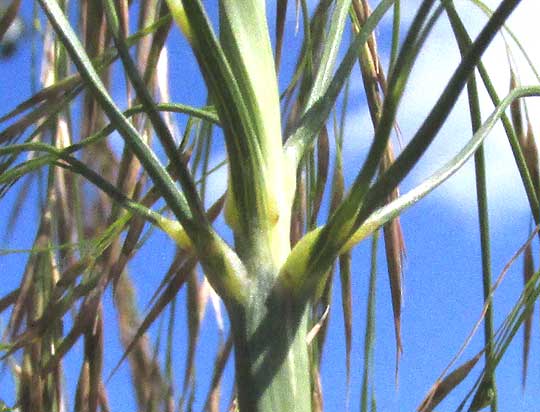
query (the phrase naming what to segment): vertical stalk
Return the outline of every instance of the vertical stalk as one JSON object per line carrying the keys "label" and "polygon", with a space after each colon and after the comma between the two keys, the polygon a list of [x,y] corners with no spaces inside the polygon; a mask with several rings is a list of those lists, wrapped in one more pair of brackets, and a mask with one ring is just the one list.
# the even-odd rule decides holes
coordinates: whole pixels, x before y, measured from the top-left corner
{"label": "vertical stalk", "polygon": [[[477,199],[480,234],[482,269],[483,297],[484,302],[490,302],[485,314],[484,327],[484,334],[486,365],[486,373],[485,378],[487,385],[493,389],[490,401],[490,412],[497,412],[497,394],[495,381],[493,351],[494,336],[493,315],[493,307],[491,297],[492,280],[489,223],[485,159],[483,145],[481,145],[474,154]],[[476,133],[481,127],[481,114],[476,77],[473,72],[467,84],[467,89],[472,132]],[[468,37],[464,28],[461,24],[452,2],[447,2],[446,8],[462,57],[466,54],[471,45],[471,41]]]}
{"label": "vertical stalk", "polygon": [[[240,412],[271,412],[275,411],[312,412],[311,381],[308,346],[306,340],[309,322],[309,300],[293,297],[288,289],[279,280],[278,274],[281,264],[279,257],[269,252],[274,247],[263,242],[256,242],[242,253],[249,280],[247,286],[249,290],[245,300],[226,303],[230,319],[235,351],[235,362],[237,393]],[[284,238],[274,240],[289,244],[288,233]]]}
{"label": "vertical stalk", "polygon": [[[481,146],[475,154],[475,166],[477,193],[478,209],[480,225],[480,232],[482,255],[482,265],[483,297],[485,302],[489,300],[489,305],[486,311],[484,323],[484,328],[486,355],[487,360],[486,364],[489,365],[493,363],[493,341],[494,337],[493,314],[493,307],[490,294],[492,281],[490,247],[489,224],[488,216],[486,183],[485,162],[483,146]],[[491,401],[491,412],[497,412],[497,395],[494,370],[490,367],[487,372],[490,385],[493,389],[493,397]]]}
{"label": "vertical stalk", "polygon": [[276,284],[269,289],[264,279],[268,274],[261,273],[256,278],[257,284],[253,285],[255,292],[248,303],[244,306],[229,309],[234,338],[236,375],[239,408],[241,412],[268,412],[275,411],[312,412],[311,387],[308,350],[306,340],[308,321],[307,304],[291,300],[289,295]]}
{"label": "vertical stalk", "polygon": [[280,103],[272,49],[266,20],[266,3],[262,0],[224,0],[219,3],[219,37],[215,34],[202,2],[198,0],[183,2],[167,0],[178,24],[183,27],[197,58],[223,127],[229,163],[229,187],[225,208],[225,219],[234,232],[236,252],[246,270],[245,300],[226,300],[235,347],[236,379],[240,412],[296,411],[311,412],[311,388],[308,349],[306,345],[308,300],[294,300],[278,280],[279,270],[290,252],[291,209],[295,190],[295,169],[289,169],[282,148]]}

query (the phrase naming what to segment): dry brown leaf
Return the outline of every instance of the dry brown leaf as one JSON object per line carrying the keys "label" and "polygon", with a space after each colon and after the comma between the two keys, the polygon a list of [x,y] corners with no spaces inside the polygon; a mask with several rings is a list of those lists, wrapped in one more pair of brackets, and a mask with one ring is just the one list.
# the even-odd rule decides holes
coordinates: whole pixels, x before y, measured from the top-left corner
{"label": "dry brown leaf", "polygon": [[350,372],[352,343],[352,332],[353,324],[352,315],[353,309],[351,285],[351,264],[352,258],[350,252],[348,252],[339,257],[339,268],[341,283],[341,296],[344,322],[346,354],[346,382],[347,388],[349,388],[350,382]]}
{"label": "dry brown leaf", "polygon": [[[530,341],[532,329],[532,320],[534,305],[526,317],[524,323],[523,357],[522,370],[522,386],[525,387],[526,383],[528,367],[530,346]],[[524,252],[524,264],[523,271],[524,289],[534,274],[534,262],[531,243],[529,243]]]}
{"label": "dry brown leaf", "polygon": [[206,400],[204,410],[210,412],[218,412],[219,410],[220,388],[224,370],[231,353],[233,345],[233,341],[232,336],[229,336],[224,344],[220,347],[215,361],[211,384]]}
{"label": "dry brown leaf", "polygon": [[430,412],[458,385],[465,379],[481,357],[484,352],[479,352],[479,353],[447,375],[445,378],[435,383],[429,393],[418,408],[418,412]]}

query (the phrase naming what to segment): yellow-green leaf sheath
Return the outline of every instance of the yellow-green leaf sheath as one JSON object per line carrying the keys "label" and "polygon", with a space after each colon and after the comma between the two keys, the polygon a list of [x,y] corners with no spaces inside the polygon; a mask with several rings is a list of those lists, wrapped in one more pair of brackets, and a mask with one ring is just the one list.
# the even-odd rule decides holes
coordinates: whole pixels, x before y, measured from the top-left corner
{"label": "yellow-green leaf sheath", "polygon": [[285,287],[290,291],[296,291],[301,287],[306,275],[306,271],[311,253],[313,247],[323,227],[319,227],[304,235],[302,238],[295,246],[287,258],[280,271],[280,276]]}
{"label": "yellow-green leaf sheath", "polygon": [[178,246],[185,250],[189,252],[193,250],[193,245],[190,239],[181,224],[177,221],[168,219],[163,217],[157,221],[157,223],[161,229],[165,232],[176,242]]}
{"label": "yellow-green leaf sheath", "polygon": [[168,6],[175,21],[181,30],[184,35],[191,44],[193,39],[190,25],[184,10],[181,0],[166,0]]}

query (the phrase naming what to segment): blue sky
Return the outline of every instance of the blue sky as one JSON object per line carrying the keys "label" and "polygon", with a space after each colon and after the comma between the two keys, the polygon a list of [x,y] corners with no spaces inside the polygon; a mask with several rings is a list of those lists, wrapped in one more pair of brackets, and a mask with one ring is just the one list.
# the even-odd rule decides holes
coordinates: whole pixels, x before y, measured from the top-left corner
{"label": "blue sky", "polygon": [[[398,388],[394,380],[394,335],[389,291],[383,254],[379,258],[377,309],[377,342],[375,352],[375,385],[379,411],[411,411],[416,408],[432,384],[462,344],[481,312],[481,272],[473,168],[470,161],[467,166],[425,199],[404,213],[402,221],[407,250],[403,320],[404,353],[401,362]],[[530,221],[526,200],[504,135],[498,127],[487,140],[488,174],[493,264],[493,273],[498,276],[506,263],[528,236]],[[410,138],[446,83],[459,58],[448,25],[442,22],[437,25],[414,70],[398,118],[405,144]],[[498,371],[500,411],[531,411],[536,407],[535,396],[540,384],[537,318],[534,322],[527,390],[523,392],[521,386],[521,331],[503,360]],[[330,332],[323,362],[322,376],[326,411],[345,411],[345,355],[338,283],[329,319]],[[425,157],[401,186],[404,193],[416,186],[453,155],[471,137],[465,99],[459,105]],[[350,410],[358,410],[362,364],[362,351],[369,266],[369,241],[355,248],[353,260],[354,329]],[[136,282],[140,302],[143,308],[170,262],[173,245],[164,235],[156,233],[129,266]],[[369,145],[372,130],[367,109],[361,98],[361,83],[352,83],[351,107],[348,115],[345,153],[346,180],[351,182]],[[205,97],[195,85],[200,79],[196,68],[184,42],[175,29],[169,51],[172,101],[203,105]],[[0,83],[0,112],[5,112],[30,94],[29,52],[27,43],[10,59],[0,63],[0,77],[10,80]],[[211,371],[217,340],[215,312],[209,305],[203,325],[197,357],[198,400],[203,403]],[[540,7],[535,0],[524,0],[510,20],[510,26],[521,40],[535,62],[540,64],[540,50],[535,43],[540,36],[538,20]],[[497,327],[517,299],[522,283],[520,259],[510,270],[495,297]],[[134,401],[129,388],[127,367],[123,367],[109,382],[109,393],[112,411],[134,410]],[[508,87],[508,67],[503,42],[499,38],[485,56],[485,64],[491,68],[500,96],[504,95]],[[1,295],[15,287],[24,266],[25,255],[0,255]],[[112,325],[106,329],[105,378],[122,355],[108,293],[106,321]],[[34,234],[35,206],[23,208],[21,222],[9,244],[0,247],[30,248]],[[78,344],[67,357],[66,370],[68,387],[73,388],[78,375],[81,348]],[[468,27],[479,27],[486,18],[466,0],[455,1],[467,17]],[[439,406],[438,411],[453,411],[473,382],[469,378],[449,400]],[[184,292],[180,293],[177,343],[181,345],[187,344],[183,306]],[[0,398],[10,403],[14,396],[6,373],[0,376]],[[215,173],[211,190],[214,196],[220,195],[225,187],[225,173]],[[389,20],[378,32],[381,53],[387,54]],[[461,360],[466,360],[483,346],[481,329]],[[0,232],[5,225],[6,212],[15,199],[13,191],[2,202]],[[523,85],[533,81],[519,54],[515,52]],[[403,15],[410,21],[418,0],[403,3]],[[181,346],[174,362],[179,368],[177,389],[181,388],[183,359]],[[295,56],[291,55],[284,62],[283,79],[288,79]],[[539,119],[540,105],[530,99],[529,110],[532,119]],[[233,371],[230,365],[227,370],[228,383],[222,395],[228,400]],[[217,159],[223,158],[223,147],[217,143],[213,149]],[[28,22],[31,18],[28,1],[22,9]],[[484,95],[484,117],[491,109]],[[288,21],[294,24],[294,13],[292,9]],[[8,322],[5,316],[0,319],[0,326]],[[269,16],[273,16],[272,5],[269,1]],[[151,330],[155,337],[158,329],[157,325]]]}

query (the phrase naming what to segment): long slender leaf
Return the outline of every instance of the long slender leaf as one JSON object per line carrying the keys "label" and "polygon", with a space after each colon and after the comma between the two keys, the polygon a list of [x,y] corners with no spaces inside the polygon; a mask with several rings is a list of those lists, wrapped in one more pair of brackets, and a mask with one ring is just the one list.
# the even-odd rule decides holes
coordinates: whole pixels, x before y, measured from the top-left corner
{"label": "long slender leaf", "polygon": [[479,146],[492,130],[496,123],[502,116],[513,100],[526,96],[537,96],[540,92],[540,88],[536,87],[523,87],[516,89],[503,99],[498,107],[486,120],[481,127],[473,137],[463,148],[459,153],[427,179],[416,187],[392,202],[376,210],[370,216],[351,237],[342,250],[347,250],[364,239],[375,230],[394,217],[399,215],[404,209],[410,206],[425,196],[456,172],[475,152]]}

